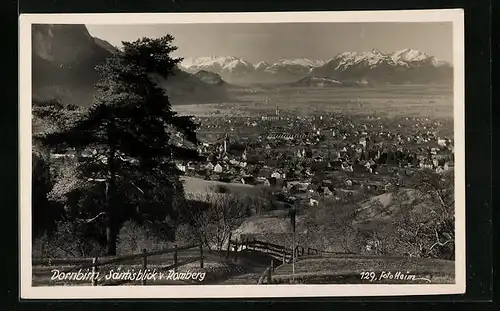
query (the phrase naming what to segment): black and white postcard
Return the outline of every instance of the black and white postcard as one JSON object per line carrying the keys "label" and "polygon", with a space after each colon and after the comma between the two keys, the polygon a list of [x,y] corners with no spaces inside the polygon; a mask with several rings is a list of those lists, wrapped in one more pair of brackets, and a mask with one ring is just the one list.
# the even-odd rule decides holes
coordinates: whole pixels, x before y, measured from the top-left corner
{"label": "black and white postcard", "polygon": [[387,296],[465,293],[464,24],[462,10],[431,10],[424,11],[126,14],[23,14],[20,18],[20,132],[21,298],[196,298],[352,296]]}

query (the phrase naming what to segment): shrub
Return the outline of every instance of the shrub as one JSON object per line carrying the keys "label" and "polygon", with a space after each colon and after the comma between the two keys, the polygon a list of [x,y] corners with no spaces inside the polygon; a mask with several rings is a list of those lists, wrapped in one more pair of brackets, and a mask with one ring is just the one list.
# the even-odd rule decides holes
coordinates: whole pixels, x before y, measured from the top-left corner
{"label": "shrub", "polygon": [[82,229],[80,225],[67,221],[59,221],[57,224],[57,228],[52,235],[43,237],[35,240],[34,245],[38,248],[37,250],[33,249],[33,255],[37,256],[52,258],[67,258],[90,257],[102,254],[103,249],[99,242],[90,238],[89,238]]}
{"label": "shrub", "polygon": [[195,230],[189,224],[185,223],[177,226],[175,233],[175,242],[176,242],[178,246],[182,246],[187,245],[198,243]]}
{"label": "shrub", "polygon": [[131,221],[126,221],[120,230],[118,235],[117,252],[118,255],[124,255],[138,253],[145,249],[148,251],[158,250],[171,247],[173,243],[166,241],[166,239],[158,234],[150,224],[149,226]]}

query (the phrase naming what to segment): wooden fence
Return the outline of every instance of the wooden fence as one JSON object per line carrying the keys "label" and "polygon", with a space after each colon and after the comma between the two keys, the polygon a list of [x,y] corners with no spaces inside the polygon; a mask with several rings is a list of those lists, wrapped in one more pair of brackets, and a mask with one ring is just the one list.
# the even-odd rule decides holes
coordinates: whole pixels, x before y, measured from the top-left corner
{"label": "wooden fence", "polygon": [[[270,265],[264,271],[258,281],[258,284],[272,284],[272,276],[274,271],[277,267],[275,265],[275,260],[279,261],[283,265],[291,263],[294,258],[292,248],[287,248],[284,246],[266,242],[257,240],[254,238],[246,238],[241,241],[234,241],[230,239],[227,248],[226,258],[228,258],[232,248],[234,248],[234,252],[235,256],[233,260],[237,261],[238,250],[243,250],[259,252],[267,255],[271,257]],[[321,252],[314,248],[299,246],[295,246],[295,261],[308,256],[318,256]]]}
{"label": "wooden fence", "polygon": [[[77,265],[63,270],[64,273],[73,272],[85,269],[90,269],[94,275],[106,266],[117,264],[134,264],[132,263],[140,264],[142,271],[148,270],[148,258],[168,254],[172,254],[172,263],[166,266],[161,266],[165,259],[161,258],[159,270],[172,270],[176,271],[179,267],[195,262],[199,261],[200,268],[204,268],[204,251],[202,245],[191,245],[180,247],[175,246],[172,248],[149,252],[145,249],[140,253],[110,258],[108,257],[101,258],[97,257],[91,258],[63,259],[52,258],[42,259],[33,259],[32,265],[35,266]],[[92,286],[101,285],[119,285],[131,282],[130,280],[121,280],[107,283],[99,284],[97,278],[91,278]],[[196,256],[182,258],[183,260],[179,262],[179,256],[188,251],[196,251]],[[146,278],[141,278],[141,285],[146,285]]]}
{"label": "wooden fence", "polygon": [[[291,262],[293,255],[293,250],[284,246],[257,240],[254,238],[248,238],[241,241],[232,241],[231,239],[229,244],[228,242],[227,253],[228,255],[232,247],[235,249],[243,249],[260,252],[269,255],[269,256],[282,261],[284,263]],[[308,247],[296,246],[295,249],[295,258],[313,255],[317,255],[321,252],[316,249]]]}
{"label": "wooden fence", "polygon": [[[71,266],[61,271],[65,273],[74,272],[85,269],[90,269],[94,275],[105,268],[117,264],[134,264],[139,265],[144,272],[149,267],[147,265],[156,264],[157,269],[165,271],[170,269],[175,271],[180,267],[195,262],[199,261],[199,267],[204,268],[204,250],[201,244],[179,247],[175,246],[172,248],[149,252],[145,249],[140,253],[129,255],[114,257],[104,257],[65,259],[52,258],[36,259],[31,260],[33,267],[44,267]],[[226,260],[233,260],[237,263],[240,251],[252,251],[264,254],[271,258],[271,262],[262,275],[259,280],[259,284],[272,283],[272,275],[275,269],[280,266],[276,263],[286,264],[291,263],[293,258],[293,250],[284,246],[257,240],[254,238],[249,238],[239,241],[233,241],[229,236],[229,242],[225,251],[225,256]],[[325,252],[309,247],[295,246],[295,261],[305,257],[321,256]],[[127,280],[122,280],[111,282],[98,283],[97,277],[91,279],[92,286],[101,285],[119,285],[128,283],[133,281]],[[156,256],[159,256],[171,253],[172,256],[168,258],[162,257],[157,259],[155,263],[152,259]],[[141,284],[146,286],[146,279],[141,279]],[[163,266],[166,261],[170,261],[169,265]]]}

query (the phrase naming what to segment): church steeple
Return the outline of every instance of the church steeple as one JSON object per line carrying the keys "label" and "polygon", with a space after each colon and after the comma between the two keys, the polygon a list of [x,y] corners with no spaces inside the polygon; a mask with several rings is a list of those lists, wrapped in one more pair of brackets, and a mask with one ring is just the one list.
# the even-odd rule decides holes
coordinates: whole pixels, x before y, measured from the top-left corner
{"label": "church steeple", "polygon": [[276,107],[276,111],[275,112],[276,116],[279,116],[279,109],[277,104]]}

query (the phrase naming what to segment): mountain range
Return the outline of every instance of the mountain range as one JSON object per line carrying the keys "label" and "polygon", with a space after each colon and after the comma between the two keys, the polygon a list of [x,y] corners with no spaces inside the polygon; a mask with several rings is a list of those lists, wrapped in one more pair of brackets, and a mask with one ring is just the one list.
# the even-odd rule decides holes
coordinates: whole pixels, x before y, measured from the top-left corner
{"label": "mountain range", "polygon": [[[270,83],[289,86],[316,87],[329,87],[377,84],[400,84],[404,83],[425,84],[431,83],[448,84],[453,81],[453,69],[451,65],[425,53],[410,48],[390,53],[383,53],[377,50],[369,52],[350,52],[340,53],[328,60],[315,60],[304,58],[284,59],[274,62],[261,61],[253,63],[241,58],[232,56],[218,57],[214,56],[195,58],[185,58],[171,77],[160,82],[168,93],[172,104],[221,102],[231,99],[230,91],[239,87],[235,84],[263,84]],[[96,92],[95,85],[99,78],[95,67],[118,50],[105,40],[91,36],[85,25],[72,24],[60,25],[47,25],[37,24],[32,26],[32,84],[33,98],[44,99],[58,99],[65,104],[89,106]]]}
{"label": "mountain range", "polygon": [[225,80],[231,83],[256,83],[271,82],[275,83],[294,82],[308,77],[327,78],[337,80],[347,84],[383,84],[387,83],[396,84],[408,83],[421,84],[433,83],[446,84],[451,83],[453,76],[453,68],[450,64],[420,51],[412,49],[404,49],[389,53],[384,53],[374,49],[369,52],[348,52],[340,53],[328,60],[316,60],[304,58],[294,59],[282,59],[276,62],[270,63],[263,61],[253,63],[241,58],[231,56],[219,57],[214,56],[195,58],[187,58],[183,60],[180,67],[187,72],[195,73],[201,70],[217,73]]}

